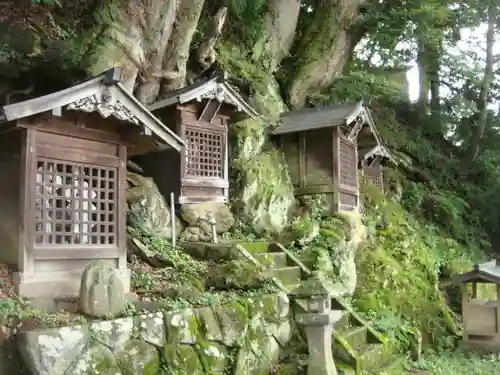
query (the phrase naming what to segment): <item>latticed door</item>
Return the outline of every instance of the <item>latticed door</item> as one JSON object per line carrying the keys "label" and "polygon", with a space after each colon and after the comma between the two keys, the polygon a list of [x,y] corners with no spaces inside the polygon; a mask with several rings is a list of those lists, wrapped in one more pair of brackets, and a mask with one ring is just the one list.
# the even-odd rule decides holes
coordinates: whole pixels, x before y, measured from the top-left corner
{"label": "latticed door", "polygon": [[184,177],[191,178],[224,179],[225,175],[224,166],[226,134],[223,130],[192,127],[185,127],[185,139],[187,144],[185,152],[184,171]]}
{"label": "latticed door", "polygon": [[88,245],[117,245],[117,216],[118,172],[117,167],[93,165],[39,157],[36,161],[36,193],[35,213],[36,217],[35,240],[35,246]]}
{"label": "latticed door", "polygon": [[381,167],[379,163],[378,165],[371,167],[365,167],[364,170],[364,175],[367,180],[379,187],[379,188],[383,190],[383,175]]}
{"label": "latticed door", "polygon": [[357,148],[356,144],[343,137],[340,137],[339,142],[339,153],[338,157],[339,161],[339,210],[352,210],[357,208],[359,191],[357,167],[358,165],[357,152]]}

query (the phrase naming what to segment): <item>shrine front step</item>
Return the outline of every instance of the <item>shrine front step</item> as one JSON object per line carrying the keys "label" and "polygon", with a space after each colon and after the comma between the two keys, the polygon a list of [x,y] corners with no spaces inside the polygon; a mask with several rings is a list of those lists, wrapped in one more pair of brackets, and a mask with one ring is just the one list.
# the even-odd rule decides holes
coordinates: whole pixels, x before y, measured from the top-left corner
{"label": "shrine front step", "polygon": [[296,285],[300,284],[301,278],[301,271],[299,267],[285,267],[281,268],[276,268],[268,270],[269,274],[275,277],[280,280],[283,285],[289,289],[292,289],[292,286],[296,286]]}
{"label": "shrine front step", "polygon": [[285,268],[288,266],[287,261],[287,255],[282,252],[276,252],[274,253],[268,252],[264,253],[252,254],[263,266],[276,269]]}

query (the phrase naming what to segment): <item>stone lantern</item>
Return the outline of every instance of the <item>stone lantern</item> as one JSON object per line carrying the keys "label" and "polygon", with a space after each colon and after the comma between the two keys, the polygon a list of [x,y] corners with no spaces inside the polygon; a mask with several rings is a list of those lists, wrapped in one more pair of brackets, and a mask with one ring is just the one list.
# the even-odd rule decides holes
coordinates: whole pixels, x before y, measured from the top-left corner
{"label": "stone lantern", "polygon": [[334,284],[325,279],[320,272],[316,271],[312,273],[311,277],[290,293],[290,297],[299,300],[305,300],[307,303],[307,310],[305,313],[297,314],[296,319],[298,323],[304,326],[308,343],[309,361],[307,375],[337,375],[336,369],[332,353],[332,336],[333,324],[341,318],[342,311],[331,311],[331,299],[336,288]]}

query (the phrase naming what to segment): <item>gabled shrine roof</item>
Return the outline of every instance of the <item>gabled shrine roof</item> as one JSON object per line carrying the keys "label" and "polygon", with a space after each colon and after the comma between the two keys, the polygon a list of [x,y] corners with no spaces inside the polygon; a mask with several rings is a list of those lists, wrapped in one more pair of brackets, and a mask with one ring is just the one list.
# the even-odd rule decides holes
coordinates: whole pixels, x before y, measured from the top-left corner
{"label": "gabled shrine roof", "polygon": [[383,158],[387,159],[391,162],[396,165],[398,164],[397,162],[387,148],[382,144],[378,144],[373,147],[369,148],[362,148],[358,149],[358,155],[360,159],[364,159],[365,160],[374,157],[379,156]]}
{"label": "gabled shrine roof", "polygon": [[369,124],[376,138],[379,138],[378,133],[375,128],[369,109],[361,102],[354,103],[340,104],[328,106],[303,109],[282,113],[280,123],[271,133],[275,135],[300,132],[317,129],[340,126],[350,123],[355,120],[358,116],[363,116],[364,120]]}
{"label": "gabled shrine roof", "polygon": [[351,123],[359,117],[366,123],[374,139],[374,145],[367,148],[358,149],[361,157],[369,158],[375,156],[380,156],[390,159],[392,163],[397,163],[386,147],[376,127],[368,107],[362,102],[339,104],[335,105],[303,109],[282,113],[280,124],[270,133],[273,135],[278,135],[302,132],[312,130],[346,125]]}
{"label": "gabled shrine roof", "polygon": [[130,93],[126,90],[120,82],[121,70],[117,68],[113,68],[98,76],[66,89],[32,99],[0,107],[0,123],[13,121],[48,111],[58,111],[64,108],[68,110],[76,110],[86,112],[97,112],[101,117],[106,118],[112,116],[119,120],[143,127],[146,134],[153,133],[169,146],[179,151],[186,143],[174,133],[157,118]]}
{"label": "gabled shrine roof", "polygon": [[500,284],[500,267],[495,259],[491,261],[486,263],[476,264],[472,270],[459,275],[454,276],[442,282],[443,285],[453,285],[472,282],[482,282]]}
{"label": "gabled shrine roof", "polygon": [[149,110],[153,111],[177,104],[182,104],[194,101],[200,101],[204,99],[214,99],[222,103],[226,103],[237,108],[238,111],[246,113],[249,117],[258,117],[258,114],[240,95],[226,80],[225,75],[218,75],[211,78],[177,90],[170,93],[166,98],[156,102],[149,106]]}

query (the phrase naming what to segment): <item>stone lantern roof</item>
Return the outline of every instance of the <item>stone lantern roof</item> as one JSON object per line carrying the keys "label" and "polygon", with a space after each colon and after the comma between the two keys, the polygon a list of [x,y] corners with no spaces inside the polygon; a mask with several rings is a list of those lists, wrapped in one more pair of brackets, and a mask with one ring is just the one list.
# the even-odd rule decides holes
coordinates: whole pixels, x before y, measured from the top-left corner
{"label": "stone lantern roof", "polygon": [[333,283],[325,278],[321,271],[313,271],[311,275],[307,280],[303,282],[295,289],[290,292],[289,295],[297,299],[310,299],[316,297],[328,297],[334,294],[336,289],[337,289]]}

